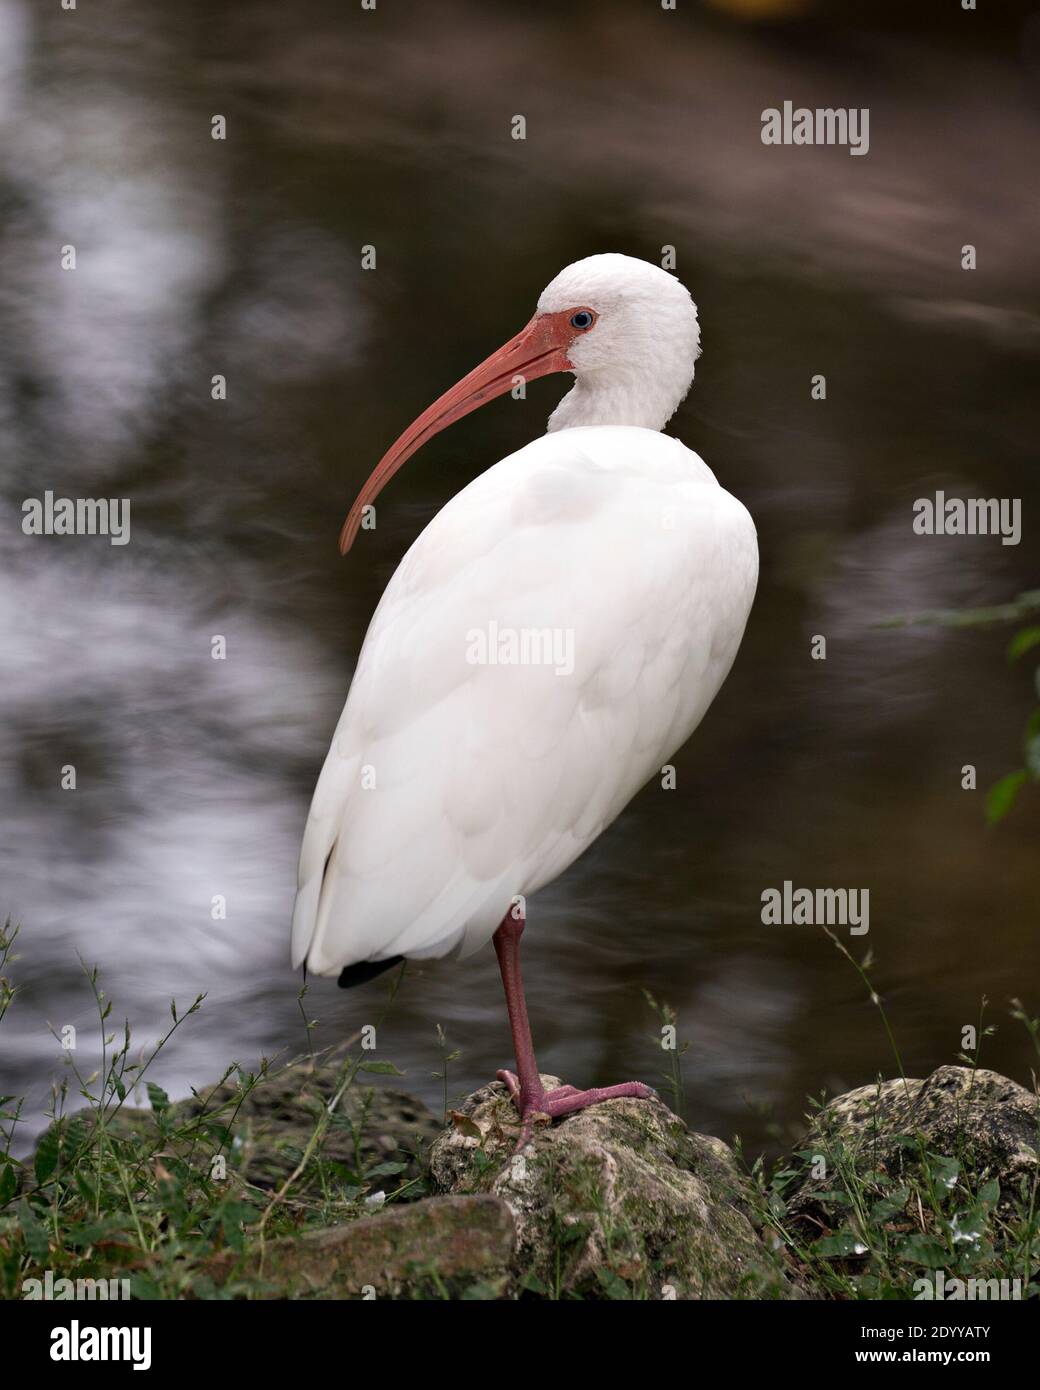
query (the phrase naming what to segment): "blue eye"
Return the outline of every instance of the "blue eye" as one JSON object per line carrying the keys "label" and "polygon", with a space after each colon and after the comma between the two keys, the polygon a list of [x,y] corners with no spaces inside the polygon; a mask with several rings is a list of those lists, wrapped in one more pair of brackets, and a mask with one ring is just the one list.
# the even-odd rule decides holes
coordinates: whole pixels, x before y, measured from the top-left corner
{"label": "blue eye", "polygon": [[570,325],[579,330],[585,330],[591,327],[594,321],[594,316],[590,311],[583,309],[573,314],[570,320]]}

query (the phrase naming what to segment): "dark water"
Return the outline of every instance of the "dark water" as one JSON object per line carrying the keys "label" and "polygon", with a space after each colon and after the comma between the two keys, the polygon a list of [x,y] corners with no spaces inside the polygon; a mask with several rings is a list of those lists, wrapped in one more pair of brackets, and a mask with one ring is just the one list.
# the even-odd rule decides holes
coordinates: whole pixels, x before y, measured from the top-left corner
{"label": "dark water", "polygon": [[[1036,373],[1040,344],[1035,31],[1017,20],[941,16],[900,32],[832,26],[809,4],[805,23],[740,24],[725,6],[668,15],[648,3],[565,7],[539,18],[520,7],[311,4],[83,3],[77,12],[0,1],[0,371],[3,767],[0,908],[22,922],[19,996],[0,1033],[1,1090],[29,1093],[29,1125],[37,1125],[63,1057],[48,1028],[79,1027],[79,1065],[88,1070],[97,1035],[77,955],[101,966],[107,991],[143,1046],[164,1028],[169,997],[209,996],[154,1073],[173,1092],[305,1044],[286,935],[305,809],[373,606],[405,548],[437,508],[475,473],[539,432],[561,389],[552,378],[461,423],[418,457],[381,501],[379,532],[343,563],[334,543],[346,506],[386,445],[432,398],[527,320],[541,286],[573,258],[610,248],[656,260],[667,243],[700,306],[705,346],[693,392],[671,426],[749,507],[759,527],[763,578],[743,649],[714,709],[677,760],[678,790],[647,789],[583,860],[532,903],[525,964],[541,1066],[581,1085],[661,1072],[644,986],[679,1010],[690,1121],[753,1146],[797,1124],[807,1094],[860,1084],[892,1066],[879,1019],[850,967],[815,928],[763,926],[760,892],[782,884],[868,888],[875,973],[911,1074],[952,1059],[985,994],[999,1031],[984,1046],[987,1063],[1028,1080],[1027,1048],[1005,1012],[1012,995],[1040,1005],[1035,793],[993,834],[959,770],[973,762],[983,789],[1016,764],[1031,678],[1004,661],[1005,630],[878,629],[891,613],[1002,601],[1039,582]],[[379,1040],[412,1088],[438,1103],[436,1024],[459,1050],[450,1090],[468,1091],[509,1058],[493,953],[460,965],[413,965]],[[760,111],[783,102],[871,107],[870,153],[762,146]],[[1023,542],[914,536],[911,504],[935,491],[1022,499]],[[58,495],[131,498],[133,539],[24,537],[20,504],[49,487]],[[348,994],[316,981],[305,1004],[326,1044],[376,1017],[383,986]],[[827,375],[827,401],[809,399],[812,374]],[[961,270],[960,246],[977,245],[979,269]],[[212,375],[227,375],[228,401],[210,399]],[[827,636],[827,661],[809,659],[812,635]],[[509,138],[513,114],[527,116],[527,141]],[[212,635],[227,637],[228,660],[210,660]],[[227,141],[210,139],[212,115],[227,117]],[[65,244],[77,246],[75,273],[58,268]],[[227,896],[227,920],[210,920],[213,895]],[[60,790],[60,767],[72,763],[79,785]],[[377,247],[377,270],[361,270],[363,245]]]}

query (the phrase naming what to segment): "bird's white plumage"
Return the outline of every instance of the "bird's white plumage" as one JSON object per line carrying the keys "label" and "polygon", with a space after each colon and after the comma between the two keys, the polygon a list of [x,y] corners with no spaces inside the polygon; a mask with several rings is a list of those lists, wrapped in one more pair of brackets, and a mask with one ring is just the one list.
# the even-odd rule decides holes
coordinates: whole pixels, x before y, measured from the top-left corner
{"label": "bird's white plumage", "polygon": [[[334,974],[350,963],[396,955],[435,956],[474,950],[490,938],[516,894],[531,895],[572,863],[695,729],[734,661],[758,579],[755,528],[745,508],[720,486],[699,456],[654,429],[610,425],[556,429],[481,474],[443,508],[414,543],[391,580],[373,617],[346,703],[315,792],[303,843],[293,933],[293,959],[318,974]],[[559,632],[557,655],[572,634],[574,663],[481,664],[474,633]]]}

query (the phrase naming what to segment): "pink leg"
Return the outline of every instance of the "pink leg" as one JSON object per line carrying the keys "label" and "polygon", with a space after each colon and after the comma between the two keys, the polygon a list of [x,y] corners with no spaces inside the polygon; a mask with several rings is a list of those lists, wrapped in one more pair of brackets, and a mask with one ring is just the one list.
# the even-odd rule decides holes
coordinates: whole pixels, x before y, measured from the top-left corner
{"label": "pink leg", "polygon": [[517,1064],[517,1074],[500,1070],[497,1078],[505,1083],[523,1121],[519,1148],[529,1140],[534,1115],[547,1115],[550,1119],[570,1114],[606,1100],[622,1097],[648,1098],[653,1095],[652,1089],[638,1081],[582,1091],[568,1085],[546,1092],[541,1082],[533,1046],[519,961],[519,942],[525,926],[525,917],[517,904],[508,911],[493,938],[502,977]]}

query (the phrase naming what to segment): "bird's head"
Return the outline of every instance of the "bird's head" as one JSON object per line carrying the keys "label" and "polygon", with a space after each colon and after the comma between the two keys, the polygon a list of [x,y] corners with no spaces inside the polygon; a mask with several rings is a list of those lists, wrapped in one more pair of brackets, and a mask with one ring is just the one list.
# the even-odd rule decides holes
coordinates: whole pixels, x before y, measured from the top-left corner
{"label": "bird's head", "polygon": [[542,292],[533,318],[527,326],[426,409],[391,446],[356,498],[340,534],[340,553],[348,552],[360,527],[363,513],[406,459],[443,428],[519,384],[556,372],[572,372],[577,380],[550,418],[549,430],[586,425],[628,425],[660,430],[674,412],[692,382],[699,345],[698,310],[679,279],[650,262],[610,252],[588,257],[565,268]]}

